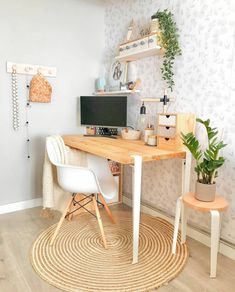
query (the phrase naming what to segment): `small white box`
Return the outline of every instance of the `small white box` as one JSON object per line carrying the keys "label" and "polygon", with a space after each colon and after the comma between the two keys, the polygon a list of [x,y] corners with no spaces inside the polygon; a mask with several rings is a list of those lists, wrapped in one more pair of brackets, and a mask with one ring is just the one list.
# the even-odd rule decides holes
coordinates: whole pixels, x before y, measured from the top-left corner
{"label": "small white box", "polygon": [[167,115],[159,115],[159,125],[170,126],[176,126],[176,115],[169,115],[165,114]]}
{"label": "small white box", "polygon": [[141,51],[148,48],[148,37],[147,37],[140,39],[137,41],[139,50],[137,51]]}
{"label": "small white box", "polygon": [[122,56],[126,54],[125,49],[125,45],[120,45],[119,50],[119,56]]}
{"label": "small white box", "polygon": [[155,48],[159,46],[158,43],[158,38],[157,34],[152,34],[154,35],[150,35],[148,38],[148,47],[151,48]]}
{"label": "small white box", "polygon": [[132,42],[128,43],[126,43],[124,49],[125,49],[124,53],[125,51],[124,55],[128,55],[133,53],[133,49]]}
{"label": "small white box", "polygon": [[133,54],[134,52],[138,52],[140,50],[140,46],[138,41],[136,40],[137,41],[134,41],[131,43],[132,49]]}
{"label": "small white box", "polygon": [[158,136],[170,138],[174,138],[176,134],[176,128],[168,126],[159,126],[158,129]]}

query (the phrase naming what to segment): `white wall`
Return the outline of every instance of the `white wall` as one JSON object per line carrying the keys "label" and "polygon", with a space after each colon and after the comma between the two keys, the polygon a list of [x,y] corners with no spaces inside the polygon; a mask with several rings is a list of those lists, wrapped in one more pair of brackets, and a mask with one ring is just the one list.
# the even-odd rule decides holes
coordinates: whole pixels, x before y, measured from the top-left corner
{"label": "white wall", "polygon": [[[225,165],[219,171],[219,176],[217,180],[217,187],[218,193],[226,197],[229,202],[229,207],[223,216],[222,231],[222,238],[235,244],[235,129],[235,0],[193,0],[164,0],[110,0],[107,4],[105,18],[106,51],[107,63],[109,58],[117,53],[118,44],[123,41],[126,35],[128,26],[132,18],[136,20],[139,27],[148,22],[151,16],[159,9],[169,9],[173,12],[178,26],[182,51],[182,56],[177,57],[175,64],[175,86],[173,94],[176,100],[170,107],[169,112],[194,112],[197,116],[205,119],[210,118],[213,126],[224,128],[224,140],[228,145],[223,151],[226,161]],[[143,170],[144,181],[142,198],[147,204],[162,210],[174,216],[176,198],[180,193],[180,161],[173,161],[163,161],[145,164]],[[141,97],[161,97],[165,85],[162,80],[160,68],[162,64],[162,56],[155,56],[133,62],[138,76],[142,80]],[[210,230],[210,218],[208,214],[199,214],[199,212],[190,212],[190,222],[201,229]],[[129,118],[130,124],[135,124],[140,105],[140,96],[130,96],[129,101]],[[125,172],[124,189],[125,193],[131,193],[131,170],[127,168]],[[146,108],[154,115],[162,110],[162,106],[152,104]],[[191,189],[194,189],[195,174],[192,168],[192,176]]]}
{"label": "white wall", "polygon": [[[84,94],[92,94],[94,86],[94,80],[98,75],[104,42],[104,9],[101,1],[95,0],[6,0],[0,0],[0,136],[0,205],[30,199],[41,196],[41,178],[44,153],[44,146],[45,136],[55,133],[63,134],[68,133],[76,134],[82,131],[77,125],[77,96]],[[53,87],[52,103],[48,104],[32,104],[29,117],[31,138],[31,160],[27,159],[25,121],[26,85],[27,78],[19,75],[20,125],[19,133],[12,130],[11,76],[6,71],[6,61],[52,66],[56,66],[58,70],[57,78],[48,79]]]}

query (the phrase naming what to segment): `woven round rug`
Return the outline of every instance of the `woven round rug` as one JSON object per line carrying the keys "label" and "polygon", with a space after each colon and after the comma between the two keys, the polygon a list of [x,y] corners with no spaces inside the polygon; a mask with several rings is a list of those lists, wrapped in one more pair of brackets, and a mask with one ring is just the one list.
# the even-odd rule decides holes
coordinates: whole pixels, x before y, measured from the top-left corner
{"label": "woven round rug", "polygon": [[148,291],[166,284],[171,280],[177,276],[184,266],[188,257],[188,250],[186,244],[181,245],[179,239],[177,243],[177,251],[175,255],[171,254],[173,226],[163,219],[157,218],[142,214],[141,218],[139,248],[139,262],[136,264],[132,264],[132,219],[130,211],[112,211],[113,215],[117,219],[117,224],[111,224],[102,209],[101,215],[109,249],[105,250],[102,244],[102,240],[96,219],[88,214],[81,215],[71,221],[65,221],[62,226],[53,246],[49,246],[49,241],[55,229],[56,224],[41,233],[34,243],[31,250],[31,263],[37,274],[43,279],[52,285],[65,291],[94,292],[100,291],[104,292],[117,291],[123,292],[131,291],[135,292]]}

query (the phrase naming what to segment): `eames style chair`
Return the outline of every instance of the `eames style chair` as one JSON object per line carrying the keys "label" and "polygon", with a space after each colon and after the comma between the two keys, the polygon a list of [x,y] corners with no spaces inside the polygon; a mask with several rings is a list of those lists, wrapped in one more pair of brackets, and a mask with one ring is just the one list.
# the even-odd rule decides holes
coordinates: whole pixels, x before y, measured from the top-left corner
{"label": "eames style chair", "polygon": [[[54,241],[65,218],[70,215],[69,211],[72,205],[79,206],[75,211],[81,208],[83,208],[97,218],[103,242],[105,248],[107,248],[107,244],[98,205],[103,205],[112,222],[116,223],[105,200],[108,199],[112,199],[118,194],[118,187],[110,170],[107,159],[88,154],[87,155],[87,161],[88,167],[80,167],[61,163],[61,149],[53,136],[51,136],[46,138],[46,148],[49,159],[52,164],[56,166],[58,183],[63,190],[72,193],[72,195],[58,223],[55,231],[50,241],[50,245],[53,245]],[[86,204],[93,202],[95,214],[89,211],[85,206]],[[81,194],[85,197],[79,201],[76,200],[76,194]],[[66,148],[61,138],[64,149]],[[84,203],[87,198],[88,202]]]}

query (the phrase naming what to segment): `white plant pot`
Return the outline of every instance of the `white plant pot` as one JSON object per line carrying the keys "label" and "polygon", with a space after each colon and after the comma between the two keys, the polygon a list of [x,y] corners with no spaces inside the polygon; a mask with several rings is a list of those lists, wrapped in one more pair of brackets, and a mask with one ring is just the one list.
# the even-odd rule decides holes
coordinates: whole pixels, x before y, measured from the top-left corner
{"label": "white plant pot", "polygon": [[216,184],[204,184],[197,181],[196,183],[195,192],[195,198],[201,201],[207,202],[211,202],[215,200],[216,190]]}

